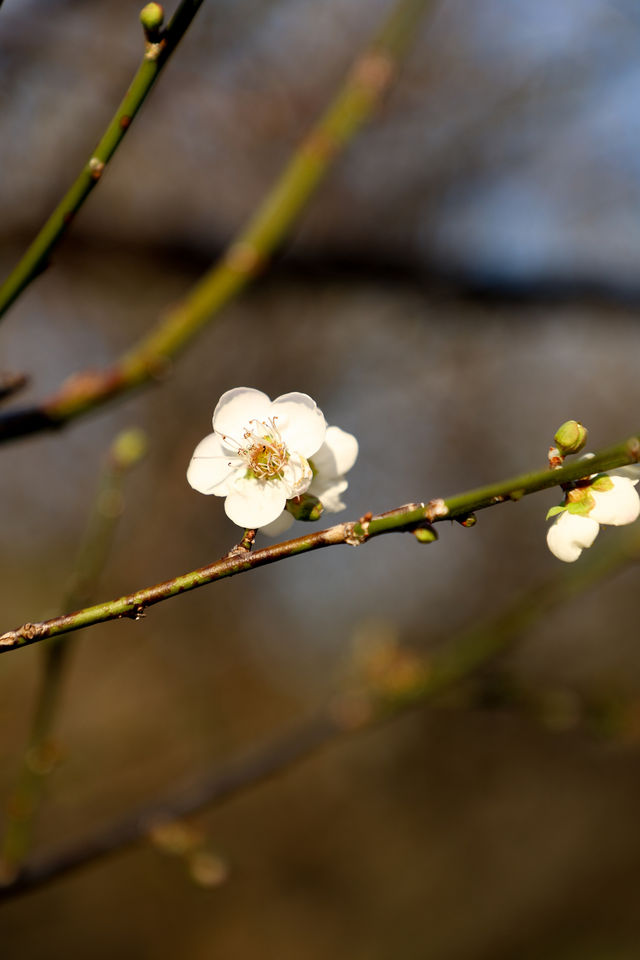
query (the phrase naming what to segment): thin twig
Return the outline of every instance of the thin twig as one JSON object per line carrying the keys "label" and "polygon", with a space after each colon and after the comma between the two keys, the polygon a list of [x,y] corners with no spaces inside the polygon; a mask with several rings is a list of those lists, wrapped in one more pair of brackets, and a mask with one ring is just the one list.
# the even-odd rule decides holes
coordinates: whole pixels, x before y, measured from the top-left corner
{"label": "thin twig", "polygon": [[151,45],[147,42],[145,54],[128,90],[92,154],[65,195],[54,210],[19,262],[0,287],[0,318],[19,295],[46,267],[52,251],[62,239],[81,206],[102,177],[106,167],[131,125],[135,117],[163,68],[181,40],[204,0],[182,0],[166,29],[161,32],[158,43]]}
{"label": "thin twig", "polygon": [[28,385],[28,378],[26,374],[22,373],[5,373],[0,374],[0,402],[1,402],[23,389]]}
{"label": "thin twig", "polygon": [[369,729],[433,700],[440,694],[469,678],[505,652],[525,631],[543,618],[552,608],[576,598],[632,561],[637,561],[640,550],[640,535],[634,530],[622,534],[615,544],[592,554],[585,563],[529,590],[498,615],[464,629],[432,656],[415,659],[407,672],[403,651],[399,647],[398,670],[391,664],[374,685],[365,677],[365,684],[354,691],[341,694],[318,715],[240,760],[150,804],[80,841],[29,862],[11,884],[0,890],[0,899],[9,899],[39,888],[75,870],[147,840],[156,824],[195,814],[210,806],[220,804],[285,772],[322,749],[352,734]]}
{"label": "thin twig", "polygon": [[[54,768],[58,752],[53,741],[53,729],[73,646],[71,636],[55,638],[43,651],[42,674],[21,772],[8,804],[7,820],[0,848],[0,878],[6,879],[15,876],[29,849],[46,776]],[[69,611],[90,600],[94,593],[112,544],[116,526],[122,511],[122,486],[125,475],[139,460],[144,452],[144,440],[139,431],[127,430],[118,435],[111,448],[100,481],[84,539],[79,550],[69,591],[62,608]]]}
{"label": "thin twig", "polygon": [[524,496],[561,484],[584,478],[587,463],[590,475],[640,460],[640,437],[635,436],[601,451],[588,460],[575,460],[555,470],[547,469],[531,472],[448,498],[408,504],[374,516],[368,513],[357,521],[348,521],[320,531],[254,551],[233,552],[208,565],[156,585],[140,589],[130,594],[39,623],[27,623],[0,636],[0,654],[55,636],[107,621],[126,618],[139,619],[148,607],[201,586],[303,553],[341,544],[357,546],[381,534],[396,532],[416,532],[419,541],[426,526],[444,519],[466,518],[475,511],[500,503],[519,500]]}
{"label": "thin twig", "polygon": [[230,245],[220,259],[179,303],[169,311],[155,329],[106,370],[91,370],[75,374],[65,382],[56,394],[35,406],[7,411],[0,419],[0,441],[60,427],[122,393],[164,375],[170,362],[219,311],[259,273],[286,236],[338,155],[370,116],[389,87],[401,58],[415,34],[417,22],[430,0],[399,0],[372,43],[356,61],[336,98],[301,145],[252,219]]}

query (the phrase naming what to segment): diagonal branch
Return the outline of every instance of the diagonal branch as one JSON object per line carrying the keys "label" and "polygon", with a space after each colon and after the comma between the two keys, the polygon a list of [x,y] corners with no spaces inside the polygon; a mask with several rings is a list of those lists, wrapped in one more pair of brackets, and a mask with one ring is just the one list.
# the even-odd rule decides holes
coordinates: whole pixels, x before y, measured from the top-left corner
{"label": "diagonal branch", "polygon": [[381,534],[395,532],[415,532],[418,540],[428,541],[435,539],[429,527],[438,520],[467,518],[472,512],[500,503],[520,500],[523,496],[564,483],[584,479],[587,462],[590,474],[640,461],[640,436],[635,436],[596,454],[587,461],[578,460],[553,470],[534,471],[448,498],[408,504],[375,516],[368,514],[356,521],[345,522],[323,530],[254,551],[233,551],[217,561],[164,582],[121,597],[38,623],[27,623],[0,636],[0,653],[35,643],[48,638],[111,620],[142,617],[147,607],[221,579],[307,552],[341,544],[357,546]]}
{"label": "diagonal branch", "polygon": [[220,310],[252,281],[287,235],[336,158],[370,116],[394,78],[399,62],[414,36],[418,21],[429,0],[398,0],[372,43],[356,61],[336,98],[300,146],[254,216],[229,246],[221,258],[177,305],[170,310],[155,328],[108,369],[87,371],[71,376],[55,395],[34,406],[10,410],[0,416],[0,441],[60,427],[132,388],[156,379],[166,372],[169,363]]}
{"label": "diagonal branch", "polygon": [[401,657],[398,662],[399,671],[386,670],[382,686],[366,683],[363,689],[342,694],[319,714],[241,759],[131,813],[81,841],[72,842],[49,854],[35,858],[26,864],[15,879],[0,890],[0,900],[10,899],[39,888],[82,867],[146,841],[157,824],[195,814],[212,805],[219,805],[280,775],[347,736],[370,729],[429,702],[476,673],[510,648],[521,635],[559,604],[571,601],[633,561],[637,561],[640,553],[640,537],[635,530],[621,537],[616,544],[591,556],[585,564],[564,572],[562,576],[539,584],[518,598],[504,611],[460,631],[438,652],[413,664],[408,676]]}
{"label": "diagonal branch", "polygon": [[168,60],[189,27],[203,0],[182,0],[166,29],[160,32],[156,43],[147,42],[145,54],[128,90],[93,153],[14,269],[0,287],[0,318],[5,313],[20,294],[47,266],[51,253],[63,237],[78,211],[101,178],[107,165],[130,127],[141,106]]}

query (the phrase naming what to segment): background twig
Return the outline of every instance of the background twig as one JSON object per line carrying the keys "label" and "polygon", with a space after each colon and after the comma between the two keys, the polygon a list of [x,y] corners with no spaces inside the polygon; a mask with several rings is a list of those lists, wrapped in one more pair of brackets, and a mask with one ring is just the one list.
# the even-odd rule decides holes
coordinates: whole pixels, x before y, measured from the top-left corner
{"label": "background twig", "polygon": [[391,83],[400,60],[411,40],[429,0],[399,0],[368,48],[356,61],[342,89],[295,154],[253,218],[230,245],[217,264],[210,269],[180,303],[170,310],[155,329],[106,370],[82,372],[71,377],[56,394],[36,406],[8,411],[0,417],[0,441],[60,427],[122,393],[162,375],[171,359],[192,340],[204,324],[252,280],[285,238],[334,160],[370,116]]}
{"label": "background twig", "polygon": [[[46,775],[54,768],[57,757],[57,750],[53,741],[53,728],[72,649],[72,637],[57,637],[43,649],[42,674],[21,772],[8,804],[6,825],[0,848],[0,882],[10,880],[17,872],[29,848]],[[90,600],[95,590],[109,553],[117,523],[122,511],[122,486],[125,475],[139,460],[144,452],[144,438],[138,430],[127,430],[118,435],[109,452],[83,542],[79,550],[69,591],[62,608],[68,611]]]}
{"label": "background twig", "polygon": [[0,287],[0,318],[4,314],[19,295],[46,267],[51,253],[63,237],[78,211],[102,176],[105,168],[121,142],[160,73],[187,30],[203,0],[183,0],[152,51],[148,42],[145,54],[128,90],[92,154],[68,191],[56,207],[19,262]]}
{"label": "background twig", "polygon": [[439,650],[429,657],[407,656],[400,647],[395,664],[393,654],[379,675],[372,677],[365,674],[356,690],[343,693],[320,714],[241,760],[131,814],[86,839],[28,863],[11,884],[0,890],[0,899],[11,898],[35,889],[68,873],[147,839],[157,823],[194,814],[209,806],[230,800],[239,793],[252,789],[313,755],[319,750],[347,735],[368,729],[433,700],[440,694],[472,676],[503,653],[530,627],[541,620],[552,608],[575,599],[631,562],[637,562],[640,554],[640,534],[634,529],[623,533],[615,544],[593,553],[584,564],[564,572],[562,576],[542,583],[523,594],[501,613],[462,630]]}

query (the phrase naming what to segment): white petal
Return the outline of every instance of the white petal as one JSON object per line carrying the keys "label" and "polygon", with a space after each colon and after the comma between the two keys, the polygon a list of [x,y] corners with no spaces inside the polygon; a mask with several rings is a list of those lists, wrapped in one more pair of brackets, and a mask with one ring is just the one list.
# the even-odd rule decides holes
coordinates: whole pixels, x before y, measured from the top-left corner
{"label": "white petal", "polygon": [[353,436],[335,425],[327,428],[324,442],[320,448],[313,456],[313,466],[320,475],[331,477],[338,477],[349,471],[354,465],[358,455],[358,440]]}
{"label": "white petal", "polygon": [[271,400],[266,394],[253,388],[239,387],[225,392],[216,405],[213,416],[213,430],[222,437],[227,436],[233,438],[236,442],[241,442],[245,431],[250,425],[251,420],[255,419],[262,421],[268,418],[271,405]]}
{"label": "white petal", "polygon": [[348,482],[342,478],[331,478],[324,480],[320,475],[316,475],[313,480],[309,488],[308,492],[319,498],[327,512],[338,512],[345,509],[346,505],[342,501],[340,495],[345,492],[348,487]]}
{"label": "white petal", "polygon": [[290,455],[290,458],[283,469],[283,482],[286,487],[286,493],[287,499],[297,496],[307,491],[312,480],[313,476],[311,468],[308,462],[305,458],[294,453]]}
{"label": "white petal", "polygon": [[591,489],[591,494],[596,503],[589,514],[589,518],[601,524],[612,525],[624,525],[634,522],[640,514],[640,499],[635,488],[635,481],[622,476],[612,475],[610,478],[613,484],[613,490],[599,492]]}
{"label": "white petal", "polygon": [[279,536],[291,527],[294,522],[293,516],[285,509],[281,515],[275,520],[268,524],[261,527],[261,532],[269,536],[274,537]]}
{"label": "white petal", "polygon": [[257,528],[272,522],[278,517],[285,507],[286,497],[284,486],[280,481],[260,481],[250,478],[243,477],[234,482],[232,488],[225,501],[225,511],[228,517],[239,526],[246,528]]}
{"label": "white petal", "polygon": [[238,469],[243,468],[242,462],[239,458],[231,456],[223,448],[219,437],[215,434],[210,434],[199,443],[194,452],[187,471],[187,480],[194,489],[202,493],[223,496],[227,494],[229,481],[233,478]]}
{"label": "white petal", "polygon": [[311,397],[305,394],[293,392],[277,397],[271,406],[270,416],[274,418],[277,427],[289,451],[298,453],[307,458],[317,451],[323,442],[326,431],[326,422],[321,411]]}
{"label": "white petal", "polygon": [[547,533],[547,544],[550,550],[557,558],[566,562],[572,562],[578,559],[583,549],[590,547],[595,539],[599,531],[599,524],[592,518],[569,513],[565,510],[551,526]]}

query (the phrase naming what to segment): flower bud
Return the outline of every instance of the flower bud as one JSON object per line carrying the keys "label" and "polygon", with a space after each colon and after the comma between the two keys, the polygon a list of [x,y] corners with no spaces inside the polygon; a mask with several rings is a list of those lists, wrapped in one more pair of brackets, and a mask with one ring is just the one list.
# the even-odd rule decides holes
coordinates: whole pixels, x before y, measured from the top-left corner
{"label": "flower bud", "polygon": [[413,532],[419,543],[430,543],[435,541],[439,538],[436,531],[430,524],[416,528]]}
{"label": "flower bud", "polygon": [[149,40],[155,40],[162,26],[164,18],[164,12],[163,8],[160,4],[151,2],[145,5],[140,12],[140,20],[146,35]]}
{"label": "flower bud", "polygon": [[296,520],[305,521],[315,521],[319,519],[323,512],[323,504],[318,498],[310,494],[305,493],[301,495],[287,500],[287,510]]}
{"label": "flower bud", "polygon": [[554,441],[561,456],[577,453],[583,448],[587,440],[588,431],[580,422],[573,420],[569,420],[562,424],[554,436]]}

